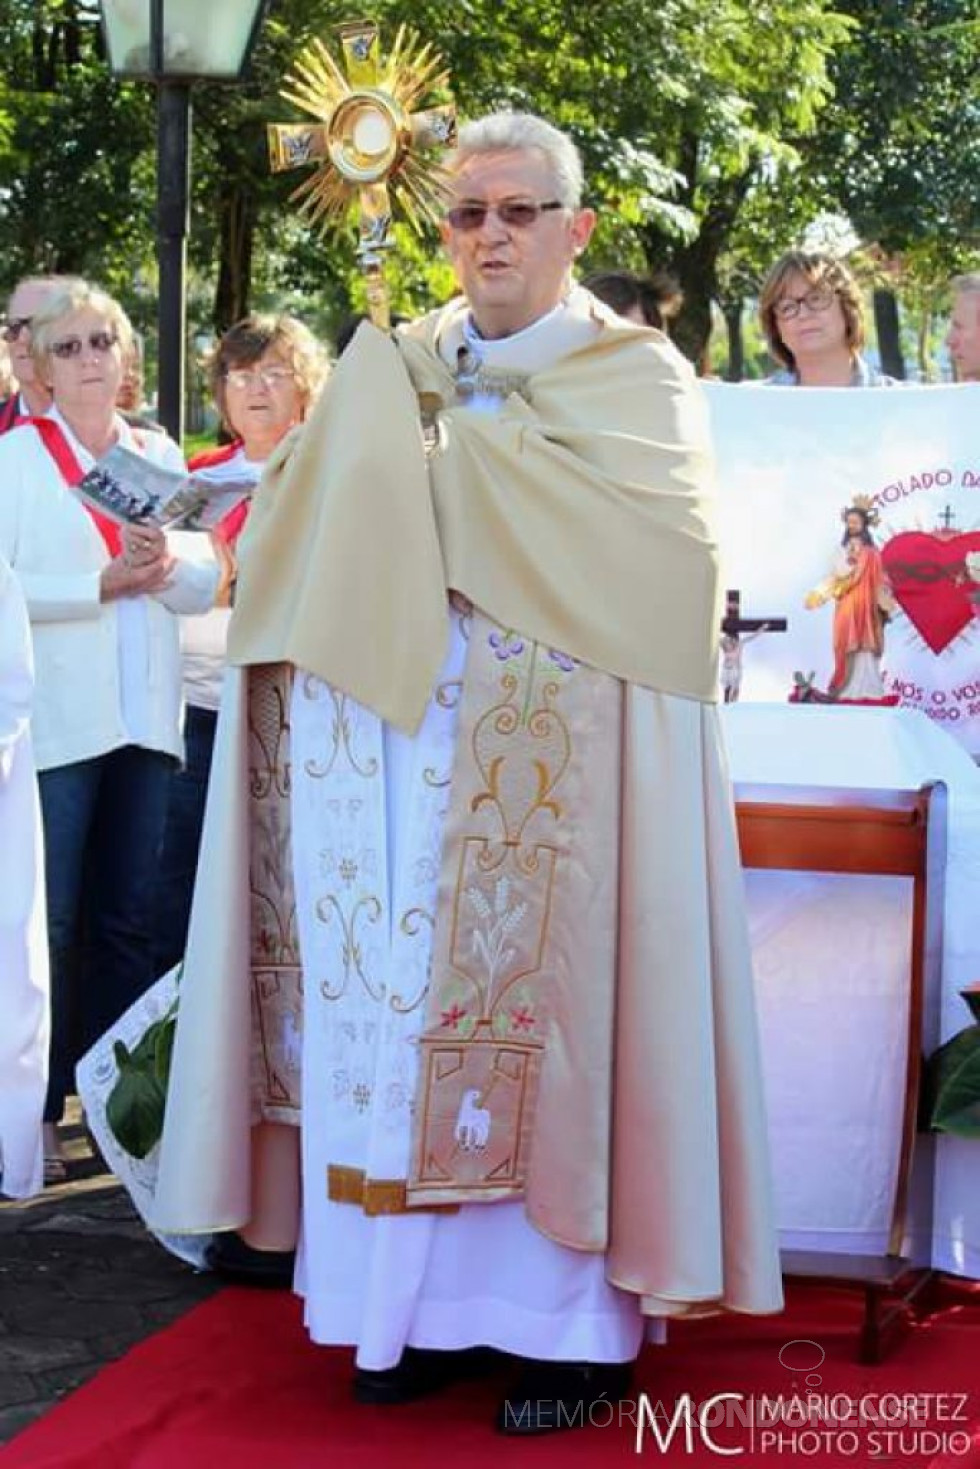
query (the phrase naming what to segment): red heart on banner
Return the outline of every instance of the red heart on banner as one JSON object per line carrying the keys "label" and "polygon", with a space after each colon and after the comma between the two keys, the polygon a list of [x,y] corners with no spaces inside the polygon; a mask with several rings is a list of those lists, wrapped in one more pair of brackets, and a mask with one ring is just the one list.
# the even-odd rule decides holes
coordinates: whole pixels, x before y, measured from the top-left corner
{"label": "red heart on banner", "polygon": [[980,587],[970,579],[965,568],[965,555],[980,550],[980,531],[950,535],[910,531],[896,534],[883,546],[882,557],[895,599],[933,652],[939,654],[964,630],[973,616],[970,591],[980,592]]}

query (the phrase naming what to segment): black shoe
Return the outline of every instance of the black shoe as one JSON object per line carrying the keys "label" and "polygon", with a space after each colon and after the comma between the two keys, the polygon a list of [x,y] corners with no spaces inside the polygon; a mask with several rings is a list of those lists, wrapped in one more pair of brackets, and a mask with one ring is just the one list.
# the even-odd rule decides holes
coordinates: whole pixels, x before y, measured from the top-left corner
{"label": "black shoe", "polygon": [[596,1420],[606,1426],[609,1420],[608,1406],[619,1402],[629,1389],[633,1363],[600,1364],[553,1362],[529,1362],[498,1409],[496,1425],[499,1431],[511,1435],[538,1434],[589,1425],[592,1410],[600,1408],[604,1416]]}
{"label": "black shoe", "polygon": [[228,1281],[238,1284],[275,1289],[288,1289],[292,1287],[296,1252],[256,1249],[247,1244],[236,1231],[227,1231],[216,1234],[205,1250],[204,1259],[206,1266]]}
{"label": "black shoe", "polygon": [[502,1356],[491,1348],[477,1348],[455,1351],[446,1351],[406,1347],[398,1364],[392,1368],[380,1371],[356,1368],[352,1393],[358,1403],[374,1405],[390,1405],[409,1402],[460,1382],[495,1370]]}

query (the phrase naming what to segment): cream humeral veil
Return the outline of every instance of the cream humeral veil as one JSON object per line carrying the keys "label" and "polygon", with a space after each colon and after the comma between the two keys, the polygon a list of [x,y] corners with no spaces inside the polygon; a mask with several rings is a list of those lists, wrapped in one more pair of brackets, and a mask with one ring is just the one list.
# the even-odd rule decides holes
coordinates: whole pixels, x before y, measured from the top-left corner
{"label": "cream humeral veil", "polygon": [[[581,663],[619,792],[610,804],[579,782],[596,833],[589,859],[618,896],[609,933],[588,933],[588,912],[566,899],[556,940],[569,953],[585,940],[610,958],[613,996],[591,993],[583,964],[564,967],[577,981],[549,995],[549,1038],[538,1081],[523,1191],[530,1222],[565,1245],[606,1254],[609,1281],[637,1296],[645,1313],[670,1316],[721,1308],[754,1312],[779,1310],[781,1299],[747,931],[731,800],[714,707],[719,606],[708,484],[710,472],[700,395],[690,370],[659,334],[626,326],[595,303],[596,341],[533,377],[493,418],[461,412],[437,346],[460,308],[449,307],[392,341],[362,327],[309,424],[269,465],[246,535],[229,651],[236,664],[294,662],[409,731],[418,725],[446,646],[446,590],[459,590],[495,622]],[[246,718],[243,675],[233,669],[222,705],[153,1219],[157,1229],[188,1231],[241,1226],[249,1217],[249,995],[247,949]],[[421,1190],[418,1165],[406,1188],[409,1205],[476,1197],[463,1181]],[[475,790],[455,778],[446,841],[463,840]],[[447,961],[445,868],[433,958],[437,968]],[[420,425],[420,395],[440,441],[427,464]]]}

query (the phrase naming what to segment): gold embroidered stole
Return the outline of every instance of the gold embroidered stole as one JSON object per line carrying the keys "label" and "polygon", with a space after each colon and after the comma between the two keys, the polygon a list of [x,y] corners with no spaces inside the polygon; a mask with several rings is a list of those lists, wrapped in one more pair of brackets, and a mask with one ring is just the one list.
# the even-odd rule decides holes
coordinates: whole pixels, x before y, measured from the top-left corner
{"label": "gold embroidered stole", "polygon": [[291,664],[262,664],[249,669],[247,698],[249,806],[250,962],[252,985],[252,1119],[299,1124],[302,1020],[302,987],[291,854],[289,709],[293,675]]}
{"label": "gold embroidered stole", "polygon": [[581,1203],[589,1218],[583,1234],[595,1249],[605,1242],[615,968],[621,684],[564,654],[501,628],[477,613],[473,619],[457,741],[451,803],[444,839],[431,983],[422,1037],[407,1204],[416,1207],[521,1196],[535,1175],[534,1139],[538,1122],[546,1123],[548,1183],[577,1184],[583,1145],[591,1175]]}

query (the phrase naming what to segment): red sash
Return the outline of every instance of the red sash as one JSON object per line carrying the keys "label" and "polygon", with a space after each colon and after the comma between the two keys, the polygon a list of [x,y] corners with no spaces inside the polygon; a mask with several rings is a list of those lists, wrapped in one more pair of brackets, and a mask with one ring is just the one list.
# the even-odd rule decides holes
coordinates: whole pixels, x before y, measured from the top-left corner
{"label": "red sash", "polygon": [[[236,439],[230,444],[203,451],[193,456],[188,462],[188,469],[192,474],[227,462],[236,455],[243,446],[242,439]],[[214,533],[229,547],[233,545],[243,529],[250,510],[250,500],[246,499],[234,507],[214,528]]]}
{"label": "red sash", "polygon": [[243,442],[239,437],[228,444],[201,451],[191,457],[188,461],[188,470],[193,473],[227,462],[236,455],[243,446]]}
{"label": "red sash", "polygon": [[[42,443],[58,468],[66,484],[73,489],[84,477],[84,472],[69,442],[59,424],[48,418],[31,418],[26,420],[37,432]],[[111,557],[117,557],[122,551],[122,542],[120,528],[114,521],[80,500],[83,506],[95,524]]]}

